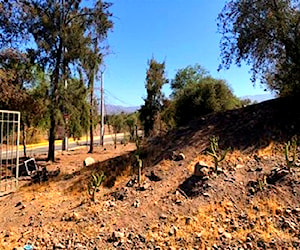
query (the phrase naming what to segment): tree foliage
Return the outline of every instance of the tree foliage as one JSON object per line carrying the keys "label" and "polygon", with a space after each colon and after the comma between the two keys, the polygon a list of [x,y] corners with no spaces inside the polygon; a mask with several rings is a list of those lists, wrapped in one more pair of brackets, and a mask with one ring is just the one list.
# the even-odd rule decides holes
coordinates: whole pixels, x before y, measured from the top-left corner
{"label": "tree foliage", "polygon": [[175,104],[175,120],[177,125],[184,125],[193,120],[209,113],[215,112],[222,111],[235,108],[241,105],[239,99],[234,96],[229,88],[226,84],[225,81],[212,78],[213,77],[207,77],[195,83],[190,84],[183,88],[174,100]]}
{"label": "tree foliage", "polygon": [[127,127],[127,129],[130,135],[130,139],[132,142],[135,138],[135,132],[138,126],[138,114],[136,111],[135,113],[129,114],[125,117],[125,123]]}
{"label": "tree foliage", "polygon": [[65,114],[67,114],[67,119],[60,116],[60,123],[68,130],[67,132],[68,136],[72,136],[74,138],[79,138],[88,130],[89,124],[89,116],[90,106],[87,100],[88,92],[88,88],[85,86],[83,81],[74,78],[68,80],[68,87],[61,90],[62,96],[60,103],[61,109],[64,109]]}
{"label": "tree foliage", "polygon": [[208,73],[201,65],[197,64],[193,66],[187,66],[186,68],[180,69],[177,72],[174,79],[171,82],[171,86],[173,93],[173,95],[176,95],[176,93],[188,85],[191,84],[195,83],[199,81],[208,75]]}
{"label": "tree foliage", "polygon": [[219,30],[222,35],[221,44],[220,42],[222,62],[221,67],[229,68],[232,63],[239,65],[243,61],[252,66],[253,75],[252,80],[254,81],[258,78],[272,90],[283,95],[292,95],[300,93],[300,6],[299,0],[231,0],[225,6],[222,12],[219,14],[218,21]]}
{"label": "tree foliage", "polygon": [[32,68],[29,63],[28,58],[26,54],[14,49],[5,49],[0,52],[0,105],[2,109],[16,110],[20,107],[24,107],[24,103],[28,97],[25,90],[26,83],[27,83],[33,78],[32,72]]}
{"label": "tree foliage", "polygon": [[145,102],[142,106],[140,110],[140,119],[144,127],[145,136],[149,136],[150,132],[153,130],[155,121],[160,110],[161,110],[162,106],[163,95],[161,91],[163,85],[169,82],[165,75],[165,62],[161,63],[157,62],[153,57],[148,63],[149,67],[146,74],[146,83],[145,88],[146,86],[147,96]]}
{"label": "tree foliage", "polygon": [[50,117],[49,148],[48,159],[54,161],[54,145],[56,128],[58,123],[58,118],[61,111],[59,107],[60,103],[59,99],[62,97],[62,89],[61,85],[65,85],[65,80],[69,78],[80,61],[89,51],[95,39],[100,42],[107,37],[107,33],[112,27],[112,23],[110,19],[111,14],[109,11],[110,4],[99,0],[92,3],[89,7],[85,6],[82,0],[69,0],[71,1],[57,0],[50,1],[42,0],[38,1],[32,0],[24,0],[8,1],[0,0],[0,35],[1,33],[0,49],[8,47],[17,47],[22,42],[29,42],[28,52],[34,62],[39,64],[43,69],[49,73],[51,81],[50,92],[50,107],[49,105]]}

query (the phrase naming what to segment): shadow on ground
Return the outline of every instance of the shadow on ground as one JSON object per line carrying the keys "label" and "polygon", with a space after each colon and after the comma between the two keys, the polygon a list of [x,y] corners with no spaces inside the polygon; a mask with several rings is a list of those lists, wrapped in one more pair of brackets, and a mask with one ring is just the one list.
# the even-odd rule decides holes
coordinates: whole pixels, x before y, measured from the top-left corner
{"label": "shadow on ground", "polygon": [[[243,108],[214,114],[210,114],[190,123],[189,126],[181,128],[177,130],[171,131],[164,135],[153,138],[146,143],[142,152],[143,165],[144,169],[148,168],[157,164],[164,159],[167,159],[172,151],[183,152],[191,147],[200,153],[208,146],[209,136],[214,135],[219,136],[220,140],[220,147],[252,152],[261,148],[268,146],[270,142],[285,142],[290,139],[293,135],[299,135],[300,121],[300,110],[298,107],[300,101],[295,98],[279,98]],[[88,180],[93,172],[103,172],[107,177],[103,185],[109,188],[114,186],[118,177],[131,175],[136,172],[136,164],[135,151],[97,163],[90,167],[81,170],[70,175],[63,175],[56,180],[73,178],[78,175],[77,179],[69,189],[72,190],[85,189]],[[197,195],[202,190],[197,187],[203,185],[202,180],[191,177],[182,184],[180,188],[189,196]]]}

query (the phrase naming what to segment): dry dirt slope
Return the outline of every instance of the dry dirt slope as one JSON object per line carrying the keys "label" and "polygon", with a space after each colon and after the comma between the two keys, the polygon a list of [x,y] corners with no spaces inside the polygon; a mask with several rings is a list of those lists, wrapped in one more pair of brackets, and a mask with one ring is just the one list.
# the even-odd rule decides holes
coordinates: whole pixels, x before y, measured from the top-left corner
{"label": "dry dirt slope", "polygon": [[[292,99],[279,99],[228,112],[209,115],[192,123],[187,127],[150,140],[141,154],[144,160],[144,181],[141,187],[132,181],[136,171],[133,145],[119,146],[116,152],[113,148],[99,149],[93,155],[99,162],[92,167],[82,168],[82,161],[87,155],[84,150],[74,152],[61,156],[56,164],[48,165],[48,169],[61,167],[61,175],[46,183],[22,187],[17,193],[0,198],[0,248],[11,249],[30,243],[38,249],[219,249],[300,249],[300,186],[299,167],[293,168],[288,175],[274,183],[263,182],[274,167],[285,167],[283,145],[294,133],[299,135],[300,127],[299,101]],[[193,176],[194,166],[198,161],[202,161],[209,166],[213,166],[211,159],[202,152],[208,146],[208,138],[212,135],[218,135],[223,148],[230,146],[232,150],[221,164],[218,175],[214,176],[211,170],[202,178]],[[97,203],[90,203],[85,191],[91,172],[104,171],[107,177],[102,189],[97,195]],[[186,159],[179,161],[169,160],[172,151],[184,153]]]}

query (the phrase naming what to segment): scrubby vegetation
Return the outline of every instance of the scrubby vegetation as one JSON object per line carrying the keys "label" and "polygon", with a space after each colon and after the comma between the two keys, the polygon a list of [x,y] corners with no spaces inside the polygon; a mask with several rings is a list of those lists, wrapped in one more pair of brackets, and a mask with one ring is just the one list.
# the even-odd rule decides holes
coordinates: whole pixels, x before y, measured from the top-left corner
{"label": "scrubby vegetation", "polygon": [[[37,155],[36,161],[47,178],[37,183],[28,176],[19,180],[20,190],[0,196],[0,249],[18,249],[28,243],[39,249],[219,249],[300,249],[300,164],[298,143],[300,134],[299,32],[300,24],[298,1],[274,0],[229,0],[218,19],[221,35],[221,67],[227,68],[234,62],[240,65],[244,60],[252,66],[253,80],[259,77],[262,83],[282,97],[250,106],[250,101],[237,98],[225,80],[215,78],[200,65],[188,66],[178,70],[173,79],[168,79],[166,72],[167,61],[160,62],[152,57],[148,62],[145,85],[147,95],[139,111],[132,114],[120,113],[106,116],[106,123],[111,130],[114,144],[94,148],[92,139],[89,154],[82,148],[67,152],[59,152],[59,157],[54,163],[54,143],[58,126],[64,126],[69,136],[78,137],[90,130],[91,135],[99,120],[94,93],[94,81],[102,63],[105,50],[102,43],[113,26],[109,3],[97,0],[84,7],[84,1],[0,1],[0,108],[19,109],[22,113],[23,141],[34,140],[34,131],[49,131],[49,155]],[[171,95],[167,98],[161,89],[170,82]],[[32,43],[26,50],[17,49],[19,43],[26,41]],[[117,146],[118,133],[124,133],[122,148]],[[5,171],[11,170],[8,165],[15,159],[5,161]],[[92,163],[87,165],[87,155]]]}

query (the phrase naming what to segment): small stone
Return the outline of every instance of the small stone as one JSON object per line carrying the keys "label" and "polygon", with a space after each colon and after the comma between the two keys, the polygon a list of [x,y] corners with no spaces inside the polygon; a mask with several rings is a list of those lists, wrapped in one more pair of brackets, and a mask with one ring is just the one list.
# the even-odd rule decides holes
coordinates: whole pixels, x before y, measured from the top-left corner
{"label": "small stone", "polygon": [[136,208],[137,208],[141,205],[140,204],[139,200],[136,200],[133,204],[132,206]]}
{"label": "small stone", "polygon": [[218,167],[217,170],[217,174],[223,174],[224,172],[224,170],[223,169]]}
{"label": "small stone", "polygon": [[209,180],[211,178],[208,176],[209,175],[205,176],[201,179],[204,180]]}
{"label": "small stone", "polygon": [[205,197],[209,197],[211,196],[207,193],[203,193],[203,196]]}
{"label": "small stone", "polygon": [[104,202],[104,205],[107,207],[116,207],[116,203],[110,200],[108,200]]}
{"label": "small stone", "polygon": [[169,234],[170,236],[175,235],[175,237],[178,230],[177,227],[173,225],[170,229],[169,232]]}
{"label": "small stone", "polygon": [[225,238],[230,239],[228,240],[232,239],[232,235],[230,233],[226,232],[223,233],[223,234]]}
{"label": "small stone", "polygon": [[277,207],[275,211],[276,215],[278,215],[282,214],[282,209],[278,207],[278,209]]}
{"label": "small stone", "polygon": [[61,243],[59,243],[55,245],[55,248],[60,249],[65,249],[65,246]]}
{"label": "small stone", "polygon": [[181,200],[177,200],[176,199],[175,204],[180,205],[182,204],[182,201]]}
{"label": "small stone", "polygon": [[201,161],[199,161],[199,163],[198,161],[194,167],[194,176],[196,176],[203,177],[208,175],[209,173],[209,167],[205,162]]}
{"label": "small stone", "polygon": [[183,153],[180,153],[178,156],[180,159],[185,160],[186,157],[185,156]]}
{"label": "small stone", "polygon": [[300,208],[295,208],[294,210],[293,208],[293,212],[292,210],[293,214],[300,214]]}
{"label": "small stone", "polygon": [[246,249],[253,249],[253,246],[251,242],[247,242],[246,245]]}
{"label": "small stone", "polygon": [[236,169],[239,169],[244,168],[244,165],[240,164],[237,164],[236,167]]}
{"label": "small stone", "polygon": [[115,242],[121,240],[123,237],[124,239],[124,233],[123,233],[119,231],[115,231],[112,233],[111,240]]}
{"label": "small stone", "polygon": [[146,239],[143,235],[139,234],[138,237],[141,242],[144,243],[146,242]]}
{"label": "small stone", "polygon": [[22,205],[22,202],[20,201],[16,203],[15,207],[17,207]]}
{"label": "small stone", "polygon": [[145,191],[150,188],[151,184],[150,183],[146,183],[140,187],[140,191]]}
{"label": "small stone", "polygon": [[84,161],[83,165],[86,167],[90,166],[91,165],[95,164],[95,160],[91,157],[87,157]]}
{"label": "small stone", "polygon": [[188,225],[192,224],[191,223],[192,219],[193,218],[187,217],[184,219],[186,220],[185,224]]}
{"label": "small stone", "polygon": [[168,218],[167,217],[165,214],[161,214],[159,218],[160,219],[164,220]]}
{"label": "small stone", "polygon": [[180,161],[185,160],[185,155],[183,153],[179,153],[179,154],[176,155],[176,153],[173,158],[174,158],[174,161]]}
{"label": "small stone", "polygon": [[286,215],[287,214],[291,214],[292,212],[292,210],[288,208],[288,209],[285,210]]}

